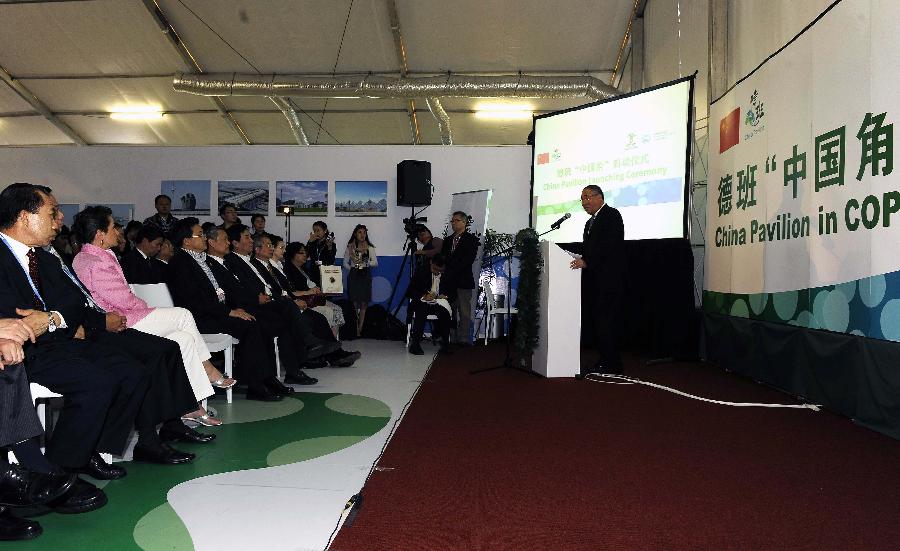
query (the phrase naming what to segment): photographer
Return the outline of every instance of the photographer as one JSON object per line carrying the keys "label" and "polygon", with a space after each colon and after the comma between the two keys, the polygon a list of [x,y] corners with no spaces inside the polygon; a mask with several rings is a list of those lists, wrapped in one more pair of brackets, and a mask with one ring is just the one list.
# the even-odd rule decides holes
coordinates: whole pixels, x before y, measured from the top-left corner
{"label": "photographer", "polygon": [[316,286],[321,287],[321,275],[319,266],[326,265],[334,265],[336,255],[336,251],[334,241],[334,234],[328,232],[327,224],[323,221],[315,221],[306,246],[309,258],[306,272],[310,275]]}
{"label": "photographer", "polygon": [[427,226],[420,224],[416,227],[417,242],[422,245],[422,248],[415,251],[417,268],[427,266],[430,260],[436,255],[440,253],[443,245],[443,240],[440,238],[435,238]]}

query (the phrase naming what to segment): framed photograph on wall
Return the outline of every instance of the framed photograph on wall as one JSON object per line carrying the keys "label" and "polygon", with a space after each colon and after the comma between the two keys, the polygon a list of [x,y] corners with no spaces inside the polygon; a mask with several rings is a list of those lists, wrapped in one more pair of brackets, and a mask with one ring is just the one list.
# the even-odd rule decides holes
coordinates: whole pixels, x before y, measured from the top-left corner
{"label": "framed photograph on wall", "polygon": [[225,181],[219,180],[218,185],[217,199],[219,208],[223,203],[230,203],[235,205],[238,215],[263,214],[268,214],[269,198],[269,181]]}
{"label": "framed photograph on wall", "polygon": [[186,216],[209,216],[211,212],[211,190],[212,184],[211,180],[162,180],[160,188],[160,193],[168,196],[172,202],[171,213],[177,217]]}
{"label": "framed photograph on wall", "polygon": [[86,207],[93,206],[104,206],[109,207],[112,211],[112,215],[116,223],[126,227],[128,223],[134,219],[134,204],[113,204],[93,203],[89,203],[84,206]]}
{"label": "framed photograph on wall", "polygon": [[59,204],[58,207],[62,213],[64,217],[63,224],[71,228],[75,215],[80,212],[81,208],[79,204]]}
{"label": "framed photograph on wall", "polygon": [[387,217],[387,181],[335,181],[336,216],[365,217]]}
{"label": "framed photograph on wall", "polygon": [[293,215],[325,217],[328,213],[328,181],[276,181],[275,191],[276,207],[276,215],[284,215],[282,207],[291,207]]}

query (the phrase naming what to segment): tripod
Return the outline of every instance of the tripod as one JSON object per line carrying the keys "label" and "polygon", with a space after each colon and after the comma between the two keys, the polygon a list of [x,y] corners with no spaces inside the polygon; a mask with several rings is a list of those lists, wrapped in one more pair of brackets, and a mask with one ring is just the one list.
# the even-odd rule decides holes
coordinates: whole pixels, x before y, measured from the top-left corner
{"label": "tripod", "polygon": [[[470,371],[470,374],[477,374],[505,368],[523,372],[534,376],[541,377],[539,373],[527,368],[522,365],[523,357],[516,361],[513,357],[510,343],[512,335],[507,333],[505,340],[505,354],[503,362],[499,365]],[[516,245],[514,244],[498,254],[506,254],[506,262],[507,276],[511,284],[511,262]],[[507,297],[506,304],[503,314],[503,328],[508,325],[510,310],[509,305],[511,297]],[[558,225],[538,235],[538,239],[546,234],[559,229]],[[507,289],[512,289],[510,285]],[[508,291],[508,296],[512,293]]]}

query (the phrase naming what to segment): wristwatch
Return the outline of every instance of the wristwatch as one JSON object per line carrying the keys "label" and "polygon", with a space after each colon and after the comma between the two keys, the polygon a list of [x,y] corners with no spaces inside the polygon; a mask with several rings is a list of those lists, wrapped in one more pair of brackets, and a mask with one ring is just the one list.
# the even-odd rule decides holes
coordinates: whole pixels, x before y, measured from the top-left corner
{"label": "wristwatch", "polygon": [[58,327],[53,318],[53,312],[49,310],[48,315],[48,332],[54,332]]}

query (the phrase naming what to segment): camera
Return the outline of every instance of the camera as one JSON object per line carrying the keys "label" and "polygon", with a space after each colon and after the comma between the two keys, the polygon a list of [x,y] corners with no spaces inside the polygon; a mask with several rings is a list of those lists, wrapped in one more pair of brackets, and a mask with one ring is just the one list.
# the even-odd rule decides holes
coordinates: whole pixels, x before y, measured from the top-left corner
{"label": "camera", "polygon": [[421,225],[427,221],[427,217],[412,217],[408,218],[403,218],[404,230],[410,240],[414,241],[416,238]]}

